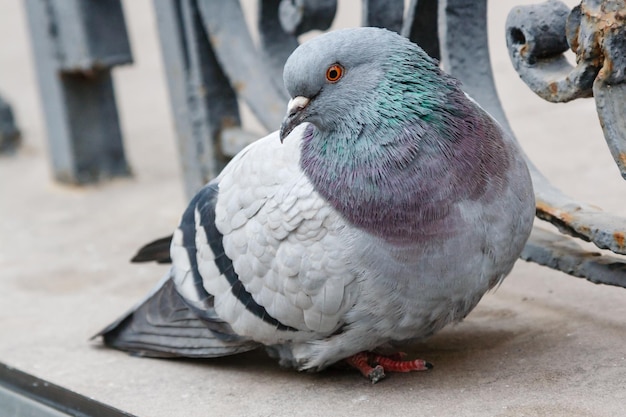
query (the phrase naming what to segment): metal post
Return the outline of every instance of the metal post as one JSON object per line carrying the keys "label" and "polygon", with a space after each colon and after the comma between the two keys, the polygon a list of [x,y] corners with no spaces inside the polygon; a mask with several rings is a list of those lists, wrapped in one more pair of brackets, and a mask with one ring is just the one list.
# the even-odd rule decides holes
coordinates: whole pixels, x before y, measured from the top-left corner
{"label": "metal post", "polygon": [[120,0],[25,0],[40,90],[46,122],[54,175],[57,180],[74,184],[94,182],[104,178],[129,175],[130,171],[125,158],[111,74],[113,66],[131,63],[132,59]]}
{"label": "metal post", "polygon": [[3,100],[0,95],[0,153],[12,152],[18,147],[20,139],[20,133],[16,125],[13,113],[9,103]]}

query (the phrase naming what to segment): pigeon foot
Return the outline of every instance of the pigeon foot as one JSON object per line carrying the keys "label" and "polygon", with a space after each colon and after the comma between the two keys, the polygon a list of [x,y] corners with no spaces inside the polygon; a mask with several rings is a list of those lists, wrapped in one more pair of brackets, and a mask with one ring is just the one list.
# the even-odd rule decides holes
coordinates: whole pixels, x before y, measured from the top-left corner
{"label": "pigeon foot", "polygon": [[407,361],[402,359],[407,355],[401,352],[390,356],[381,355],[369,352],[360,352],[346,359],[347,363],[358,370],[374,384],[380,380],[385,378],[385,371],[390,372],[403,372],[420,371],[432,369],[433,365],[423,360],[418,359]]}

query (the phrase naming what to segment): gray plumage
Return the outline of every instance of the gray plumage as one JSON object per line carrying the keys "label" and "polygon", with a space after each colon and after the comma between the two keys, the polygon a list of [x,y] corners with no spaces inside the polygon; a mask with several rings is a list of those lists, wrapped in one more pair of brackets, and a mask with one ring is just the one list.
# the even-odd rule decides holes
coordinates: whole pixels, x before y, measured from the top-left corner
{"label": "gray plumage", "polygon": [[[284,365],[317,371],[356,353],[427,337],[451,322],[463,319],[486,292],[508,275],[530,232],[535,209],[530,177],[520,152],[495,121],[462,91],[458,82],[446,74],[418,47],[398,35],[382,29],[362,28],[330,32],[300,46],[287,61],[284,73],[285,84],[292,98],[281,130],[259,140],[240,152],[225,169],[192,200],[171,240],[171,269],[163,283],[133,311],[100,333],[108,345],[150,356],[223,356],[263,346]],[[156,260],[167,261],[161,243],[149,249]]]}

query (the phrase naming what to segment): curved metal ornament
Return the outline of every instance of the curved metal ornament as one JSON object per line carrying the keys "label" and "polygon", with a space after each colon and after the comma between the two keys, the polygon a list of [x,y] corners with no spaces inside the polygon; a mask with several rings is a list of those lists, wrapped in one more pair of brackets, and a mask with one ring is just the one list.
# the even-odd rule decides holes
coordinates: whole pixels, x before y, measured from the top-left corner
{"label": "curved metal ornament", "polygon": [[[626,122],[624,118],[626,107],[626,77],[626,0],[585,0],[571,11],[562,1],[550,0],[541,4],[516,7],[510,13],[507,20],[507,42],[512,62],[524,82],[537,94],[546,100],[554,102],[566,102],[577,98],[594,96],[600,120],[608,146],[622,176],[626,179]],[[571,48],[576,54],[577,65],[573,68],[562,54]]]}
{"label": "curved metal ornament", "polygon": [[[507,22],[507,37],[512,61],[520,76],[539,96],[552,101],[566,101],[594,95],[607,142],[622,173],[626,173],[626,87],[623,79],[626,66],[626,38],[624,30],[624,0],[587,0],[571,12],[558,1],[550,0],[543,5],[535,6],[529,19],[525,8],[514,8]],[[209,1],[176,0],[185,4],[194,3],[219,67],[231,87],[225,89],[244,99],[266,128],[271,129],[278,127],[287,98],[279,76],[286,58],[297,45],[296,36],[311,29],[328,29],[336,10],[336,0],[262,0],[258,1],[260,50],[256,49],[246,26],[238,0]],[[389,27],[422,46],[432,56],[440,58],[445,69],[463,82],[465,90],[500,122],[505,131],[515,138],[498,98],[490,63],[487,33],[487,0],[411,0],[406,17],[402,23],[403,1],[363,0],[363,25]],[[521,257],[594,282],[626,287],[626,260],[618,256],[608,256],[583,250],[572,237],[579,238],[619,254],[626,254],[626,219],[606,213],[588,204],[574,200],[561,192],[526,157],[535,188],[538,217],[557,226],[563,235],[535,228]],[[233,126],[239,127],[238,112],[232,108],[230,125],[221,125],[214,120],[213,142],[223,141]],[[577,52],[578,66],[572,67],[561,54],[571,46]],[[157,6],[167,4],[162,0],[154,0]],[[221,100],[219,94],[211,99]]]}
{"label": "curved metal ornament", "polygon": [[[516,7],[510,12],[506,25],[507,42],[512,63],[523,81],[540,97],[553,102],[565,102],[582,97],[595,97],[598,116],[610,151],[623,177],[626,178],[626,4],[625,0],[584,0],[572,10],[559,1],[550,0],[541,4]],[[607,249],[619,254],[626,254],[626,219],[602,211],[589,205],[571,199],[549,184],[546,178],[534,171],[537,205],[537,216],[556,225],[561,232],[593,243],[600,248]],[[565,237],[553,237],[551,246],[544,238],[541,245],[527,245],[526,258],[576,275],[586,269],[585,276],[596,282],[599,276],[613,285],[626,286],[623,258],[603,257],[596,253],[586,254],[578,248],[577,266],[565,265],[559,246]],[[570,48],[576,53],[577,66],[570,65],[562,54]],[[595,264],[595,268],[581,268],[581,264]],[[542,251],[550,253],[550,257],[540,255]]]}

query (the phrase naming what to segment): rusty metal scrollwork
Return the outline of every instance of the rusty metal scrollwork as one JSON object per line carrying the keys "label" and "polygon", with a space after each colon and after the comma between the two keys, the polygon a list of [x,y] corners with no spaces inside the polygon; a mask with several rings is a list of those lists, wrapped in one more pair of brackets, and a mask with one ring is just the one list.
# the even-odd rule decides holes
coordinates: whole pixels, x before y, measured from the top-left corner
{"label": "rusty metal scrollwork", "polygon": [[[594,97],[599,118],[608,147],[623,177],[626,178],[626,9],[625,0],[584,0],[572,10],[559,1],[550,0],[541,4],[516,7],[509,14],[506,25],[507,44],[512,63],[523,81],[539,96],[551,102],[565,102],[584,97]],[[564,234],[587,241],[618,254],[626,254],[626,219],[604,212],[593,206],[573,200],[556,189],[533,166],[537,203],[537,216],[552,223]],[[523,255],[527,259],[597,282],[626,286],[624,258],[583,251],[570,238],[536,230]],[[570,49],[576,54],[576,66],[571,65],[563,54]]]}

